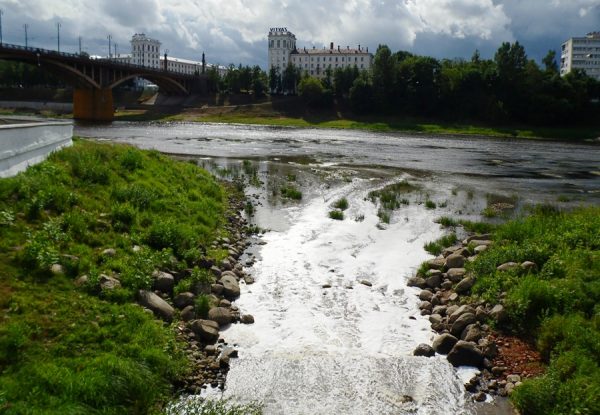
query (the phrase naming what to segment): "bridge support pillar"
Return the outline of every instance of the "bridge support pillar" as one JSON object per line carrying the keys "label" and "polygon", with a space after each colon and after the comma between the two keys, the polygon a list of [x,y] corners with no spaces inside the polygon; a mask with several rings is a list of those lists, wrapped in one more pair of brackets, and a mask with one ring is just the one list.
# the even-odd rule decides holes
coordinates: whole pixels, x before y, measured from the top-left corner
{"label": "bridge support pillar", "polygon": [[114,116],[113,97],[111,88],[103,88],[101,89],[74,89],[73,96],[73,117],[80,120],[99,121],[112,121]]}

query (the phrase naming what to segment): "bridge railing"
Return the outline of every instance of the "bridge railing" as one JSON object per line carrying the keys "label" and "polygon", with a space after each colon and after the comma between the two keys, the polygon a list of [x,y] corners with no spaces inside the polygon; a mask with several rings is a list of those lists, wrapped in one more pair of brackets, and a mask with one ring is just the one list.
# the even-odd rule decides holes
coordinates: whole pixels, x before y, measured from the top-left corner
{"label": "bridge railing", "polygon": [[29,52],[37,54],[38,57],[45,56],[49,56],[62,57],[80,60],[87,60],[104,62],[116,66],[121,66],[128,69],[141,69],[147,72],[158,74],[162,74],[166,73],[189,77],[194,77],[195,75],[175,71],[165,70],[161,68],[154,68],[128,62],[123,62],[117,59],[107,58],[96,58],[81,54],[62,52],[35,47],[26,47],[21,45],[2,43],[0,46],[0,50],[5,49]]}

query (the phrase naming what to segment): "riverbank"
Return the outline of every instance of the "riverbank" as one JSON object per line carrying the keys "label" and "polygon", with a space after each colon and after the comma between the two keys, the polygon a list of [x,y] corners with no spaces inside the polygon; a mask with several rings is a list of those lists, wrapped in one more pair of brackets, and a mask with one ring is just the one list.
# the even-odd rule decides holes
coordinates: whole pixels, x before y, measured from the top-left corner
{"label": "riverbank", "polygon": [[[429,316],[433,329],[439,333],[432,346],[422,345],[414,352],[421,355],[446,354],[451,364],[481,367],[480,376],[465,385],[475,400],[484,400],[487,394],[508,396],[523,414],[597,413],[600,409],[597,399],[600,369],[597,360],[600,335],[597,304],[600,299],[597,288],[600,277],[600,245],[597,238],[600,233],[600,209],[596,207],[580,208],[570,212],[561,212],[553,208],[543,207],[535,210],[528,216],[499,225],[491,234],[474,234],[457,245],[443,249],[439,256],[425,263],[409,284],[423,289],[419,295],[421,313]],[[455,239],[446,237],[444,245],[452,244]]]}
{"label": "riverbank", "polygon": [[0,307],[0,412],[8,414],[55,412],[157,413],[178,393],[196,391],[205,383],[222,385],[227,368],[227,359],[235,353],[221,343],[214,345],[219,336],[219,325],[239,320],[251,324],[251,316],[241,315],[229,301],[239,294],[239,280],[249,284],[236,262],[247,243],[245,225],[238,212],[243,205],[237,190],[218,183],[207,172],[188,162],[177,162],[154,151],[141,151],[128,146],[103,144],[76,140],[74,146],[51,155],[48,160],[12,178],[0,180]]}

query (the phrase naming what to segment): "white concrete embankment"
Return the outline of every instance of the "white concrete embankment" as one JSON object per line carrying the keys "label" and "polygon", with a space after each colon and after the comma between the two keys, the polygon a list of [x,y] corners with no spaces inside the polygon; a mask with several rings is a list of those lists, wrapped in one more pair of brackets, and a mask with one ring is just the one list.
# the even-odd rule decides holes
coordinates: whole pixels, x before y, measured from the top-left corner
{"label": "white concrete embankment", "polygon": [[26,169],[31,165],[41,162],[52,152],[64,147],[72,145],[73,125],[71,121],[43,120],[27,117],[3,117],[0,121],[0,177],[10,177]]}
{"label": "white concrete embankment", "polygon": [[0,100],[0,108],[21,109],[43,110],[47,110],[59,112],[64,113],[69,113],[73,111],[73,104],[70,102],[64,102],[36,101],[8,101]]}

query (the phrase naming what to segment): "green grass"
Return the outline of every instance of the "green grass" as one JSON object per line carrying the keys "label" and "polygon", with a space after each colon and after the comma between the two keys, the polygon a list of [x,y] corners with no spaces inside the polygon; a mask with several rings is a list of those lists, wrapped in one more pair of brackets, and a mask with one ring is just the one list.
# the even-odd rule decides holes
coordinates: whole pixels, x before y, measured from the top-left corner
{"label": "green grass", "polygon": [[440,224],[441,226],[446,227],[455,227],[459,225],[458,221],[452,218],[446,216],[442,216],[442,217],[436,219],[435,222]]}
{"label": "green grass", "polygon": [[226,400],[212,400],[208,399],[204,400],[191,398],[167,410],[166,415],[178,415],[182,413],[189,415],[262,415],[262,409],[261,405],[254,403],[247,404],[245,405],[235,404]]}
{"label": "green grass", "polygon": [[329,216],[331,219],[338,220],[342,220],[344,219],[344,215],[343,211],[339,210],[333,210],[329,212]]}
{"label": "green grass", "polygon": [[[547,373],[538,379],[528,380],[512,395],[513,402],[524,415],[577,413],[584,414],[600,413],[600,402],[597,398],[600,390],[600,207],[579,208],[571,212],[563,212],[544,205],[538,208],[529,216],[506,222],[495,230],[496,243],[480,255],[469,267],[478,278],[472,292],[477,296],[495,302],[503,291],[507,293],[505,303],[510,317],[504,328],[512,332],[533,336],[537,341],[538,348],[549,364]],[[531,271],[517,269],[506,272],[497,271],[496,266],[509,261],[521,262],[527,260],[535,262],[538,269]]]}
{"label": "green grass", "polygon": [[333,205],[334,208],[344,211],[344,210],[348,209],[349,205],[348,201],[345,197],[336,201]]}
{"label": "green grass", "polygon": [[426,200],[425,203],[425,207],[428,209],[436,209],[437,207],[436,203],[430,200]]}
{"label": "green grass", "polygon": [[280,190],[281,196],[284,198],[295,200],[301,200],[302,198],[302,192],[296,188],[297,187],[290,185],[286,185],[288,186],[283,186]]}
{"label": "green grass", "polygon": [[412,184],[405,180],[388,185],[380,189],[369,192],[367,198],[376,204],[378,200],[382,209],[389,210],[395,210],[399,208],[403,205],[409,205],[409,200],[402,196],[404,195],[418,189],[418,186]]}
{"label": "green grass", "polygon": [[[121,145],[112,145],[76,140],[74,146],[51,155],[48,160],[12,178],[0,179],[0,356],[0,412],[4,414],[41,413],[71,414],[76,413],[157,413],[174,392],[172,384],[187,371],[187,361],[175,336],[174,326],[165,326],[132,302],[138,289],[151,289],[153,271],[159,269],[178,270],[193,267],[203,255],[219,257],[221,252],[209,248],[217,236],[226,234],[221,230],[227,205],[226,192],[207,172],[189,163],[176,162],[153,151],[142,151]],[[109,291],[100,290],[98,284],[99,274],[117,275],[123,287]],[[63,265],[65,275],[54,275],[49,271],[53,264]],[[81,275],[88,275],[88,282],[79,287],[73,281]],[[205,281],[209,278],[198,270],[191,280]],[[101,255],[105,248],[115,248],[116,256]]]}
{"label": "green grass", "polygon": [[457,237],[455,233],[451,233],[443,236],[435,241],[426,243],[424,246],[424,249],[431,254],[436,256],[440,254],[443,250],[443,249],[451,246],[457,242]]}

